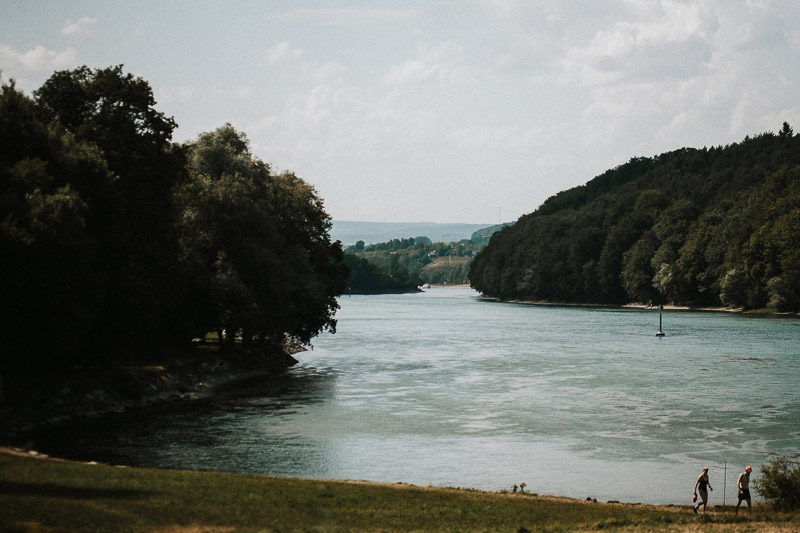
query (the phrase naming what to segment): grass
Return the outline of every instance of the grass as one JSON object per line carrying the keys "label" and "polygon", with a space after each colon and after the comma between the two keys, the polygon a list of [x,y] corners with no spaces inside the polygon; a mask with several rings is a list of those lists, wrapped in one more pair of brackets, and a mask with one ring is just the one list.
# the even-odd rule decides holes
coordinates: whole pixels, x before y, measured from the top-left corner
{"label": "grass", "polygon": [[172,532],[187,533],[235,531],[240,532],[458,531],[549,532],[590,531],[764,531],[795,531],[800,529],[800,514],[773,514],[763,507],[751,515],[735,516],[728,510],[698,517],[685,508],[603,504],[519,494],[499,494],[480,491],[362,483],[288,479],[212,473],[124,468],[37,458],[4,450],[0,455],[0,532]]}

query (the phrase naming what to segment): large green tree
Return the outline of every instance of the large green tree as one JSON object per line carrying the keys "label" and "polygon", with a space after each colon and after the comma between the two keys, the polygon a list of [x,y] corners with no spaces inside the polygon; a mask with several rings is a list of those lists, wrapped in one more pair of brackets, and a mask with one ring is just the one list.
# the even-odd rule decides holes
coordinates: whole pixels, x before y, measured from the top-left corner
{"label": "large green tree", "polygon": [[78,140],[96,146],[114,176],[113,187],[86,193],[86,200],[90,205],[89,225],[103,251],[105,277],[97,280],[104,288],[104,309],[95,335],[117,351],[126,346],[139,353],[146,344],[158,346],[171,336],[184,333],[178,322],[182,283],[175,268],[176,252],[171,227],[173,189],[183,180],[185,164],[182,151],[169,142],[176,122],[156,109],[151,88],[145,80],[123,71],[122,66],[91,70],[85,66],[72,70],[55,72],[33,95],[44,118],[70,133]]}
{"label": "large green tree", "polygon": [[13,82],[0,87],[0,238],[0,255],[3,259],[3,275],[0,280],[3,303],[0,307],[0,333],[3,339],[1,367],[9,369],[57,367],[86,359],[91,347],[95,321],[100,313],[102,279],[106,276],[97,239],[92,230],[92,201],[103,191],[113,190],[113,179],[98,149],[43,119],[35,103],[16,89]]}
{"label": "large green tree", "polygon": [[305,344],[324,329],[335,330],[336,297],[343,292],[348,273],[340,243],[330,241],[329,232],[331,221],[314,189],[292,173],[273,175],[267,165],[251,154],[247,137],[228,124],[213,132],[204,134],[187,147],[190,179],[178,193],[179,216],[177,226],[182,265],[187,277],[201,295],[209,312],[200,318],[198,333],[209,330],[225,331],[226,344],[229,349],[236,333],[241,332],[245,342],[279,342],[287,337]]}
{"label": "large green tree", "polygon": [[156,109],[149,83],[116,67],[94,70],[83,67],[56,73],[30,98],[16,89],[13,81],[0,88],[0,253],[4,267],[0,329],[5,344],[0,353],[0,373],[57,369],[78,364],[112,364],[164,354],[164,349],[213,329],[228,330],[230,342],[240,330],[247,340],[280,342],[287,337],[306,344],[323,329],[335,330],[336,297],[343,292],[348,272],[340,245],[329,238],[331,222],[315,189],[290,172],[273,176],[268,166],[251,155],[247,138],[228,125],[183,147],[170,142],[175,122]]}

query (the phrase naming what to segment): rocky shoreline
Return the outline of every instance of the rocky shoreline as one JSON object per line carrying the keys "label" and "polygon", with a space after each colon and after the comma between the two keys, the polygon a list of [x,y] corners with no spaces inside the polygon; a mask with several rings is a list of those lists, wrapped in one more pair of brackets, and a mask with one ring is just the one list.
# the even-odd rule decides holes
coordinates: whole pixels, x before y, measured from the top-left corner
{"label": "rocky shoreline", "polygon": [[254,376],[276,374],[284,371],[298,362],[292,355],[303,349],[295,347],[273,353],[256,350],[236,353],[223,358],[214,352],[182,358],[174,358],[160,365],[119,367],[104,369],[77,369],[64,373],[16,378],[5,386],[3,402],[0,406],[0,445],[24,446],[26,433],[46,426],[144,407],[164,402],[192,400],[211,393],[216,385]]}

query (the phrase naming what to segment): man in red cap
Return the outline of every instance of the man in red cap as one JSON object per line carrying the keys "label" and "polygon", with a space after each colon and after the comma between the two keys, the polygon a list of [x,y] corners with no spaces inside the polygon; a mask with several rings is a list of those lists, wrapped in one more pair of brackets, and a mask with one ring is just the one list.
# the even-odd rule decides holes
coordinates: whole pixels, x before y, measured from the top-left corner
{"label": "man in red cap", "polygon": [[737,482],[738,492],[738,498],[735,507],[735,514],[738,514],[738,509],[742,501],[745,500],[748,506],[748,512],[751,512],[751,497],[749,489],[750,474],[752,470],[751,466],[746,466],[744,472],[739,477]]}

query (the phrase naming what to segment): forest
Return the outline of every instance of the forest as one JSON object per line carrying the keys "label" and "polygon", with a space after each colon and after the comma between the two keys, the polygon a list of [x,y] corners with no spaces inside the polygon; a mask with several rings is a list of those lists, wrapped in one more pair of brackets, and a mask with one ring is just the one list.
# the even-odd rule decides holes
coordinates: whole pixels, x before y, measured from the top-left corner
{"label": "forest", "polygon": [[433,242],[426,236],[395,238],[385,242],[366,245],[362,240],[345,249],[345,260],[351,268],[351,277],[348,281],[348,290],[352,293],[366,294],[413,291],[422,284],[456,285],[469,283],[469,266],[475,254],[483,248],[492,235],[509,223],[483,228],[473,233],[470,239],[463,239],[457,242]]}
{"label": "forest", "polygon": [[340,243],[329,238],[331,221],[315,189],[289,171],[277,174],[251,153],[247,136],[227,124],[182,145],[171,141],[176,121],[157,109],[149,83],[116,67],[92,70],[86,67],[56,72],[30,97],[17,90],[13,80],[2,84],[0,95],[0,247],[4,269],[0,329],[4,344],[0,365],[2,373],[50,371],[80,365],[136,364],[171,349],[182,350],[209,332],[216,332],[222,354],[233,348],[235,339],[254,348],[282,346],[286,339],[303,344],[323,330],[335,330],[336,297],[343,293],[349,272]]}
{"label": "forest", "polygon": [[766,132],[730,145],[700,149],[684,148],[652,157],[637,157],[600,175],[585,184],[554,195],[533,212],[520,218],[517,223],[493,236],[487,247],[476,256],[470,267],[470,284],[484,295],[505,299],[574,303],[622,304],[631,302],[658,303],[800,312],[800,140],[786,122],[777,133]]}

